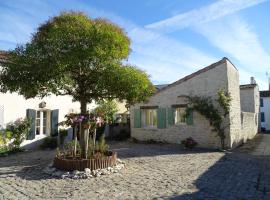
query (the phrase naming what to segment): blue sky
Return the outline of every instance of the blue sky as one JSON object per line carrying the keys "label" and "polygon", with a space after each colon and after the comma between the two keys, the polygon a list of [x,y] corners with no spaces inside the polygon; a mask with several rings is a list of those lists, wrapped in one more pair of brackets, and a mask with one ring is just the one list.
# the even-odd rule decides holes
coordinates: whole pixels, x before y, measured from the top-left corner
{"label": "blue sky", "polygon": [[270,0],[164,0],[117,0],[111,1],[103,0],[0,0],[0,49],[4,50],[13,49],[18,44],[25,44],[39,25],[50,17],[57,15],[62,11],[83,11],[91,17],[105,17],[123,27],[131,39],[132,43],[131,47],[132,51],[128,61],[146,71],[151,75],[151,79],[155,84],[170,83],[201,68],[219,60],[223,57],[228,57],[240,71],[240,80],[241,84],[249,83],[250,76],[254,76],[259,84],[261,90],[269,88],[266,73],[270,71],[270,27],[268,22],[270,17]]}

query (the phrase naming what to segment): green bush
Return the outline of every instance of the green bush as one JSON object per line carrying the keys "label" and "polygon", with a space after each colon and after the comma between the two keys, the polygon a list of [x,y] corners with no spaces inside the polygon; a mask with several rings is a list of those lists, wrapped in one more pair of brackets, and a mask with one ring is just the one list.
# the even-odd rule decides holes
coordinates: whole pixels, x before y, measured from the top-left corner
{"label": "green bush", "polygon": [[[73,140],[69,142],[64,145],[63,153],[68,156],[69,156],[74,154],[75,140]],[[80,146],[79,142],[77,140],[76,151],[76,152],[80,152],[81,149]]]}
{"label": "green bush", "polygon": [[53,149],[57,148],[57,137],[46,137],[43,142],[40,146],[41,149]]}
{"label": "green bush", "polygon": [[21,117],[14,122],[12,122],[8,124],[6,130],[5,128],[5,133],[6,139],[11,140],[13,140],[12,141],[11,145],[15,148],[20,148],[21,143],[25,140],[29,132],[31,124],[30,125],[30,120],[29,120],[26,118],[22,119]]}
{"label": "green bush", "polygon": [[10,154],[13,154],[18,152],[22,152],[24,150],[20,148],[13,148],[15,147],[11,148],[10,146],[3,146],[1,147],[0,148],[0,157],[7,156]]}
{"label": "green bush", "polygon": [[102,135],[99,140],[96,144],[96,152],[99,152],[104,155],[109,149],[109,145],[107,144],[105,140],[105,136],[103,135]]}

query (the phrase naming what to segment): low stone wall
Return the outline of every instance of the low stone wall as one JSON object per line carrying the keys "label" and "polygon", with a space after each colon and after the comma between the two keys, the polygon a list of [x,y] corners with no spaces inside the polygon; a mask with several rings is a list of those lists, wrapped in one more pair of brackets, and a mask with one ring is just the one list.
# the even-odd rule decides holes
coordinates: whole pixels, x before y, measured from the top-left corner
{"label": "low stone wall", "polygon": [[243,142],[246,142],[248,139],[252,139],[257,134],[258,130],[258,115],[256,113],[248,112],[242,112],[241,115],[241,134],[242,138],[241,138]]}

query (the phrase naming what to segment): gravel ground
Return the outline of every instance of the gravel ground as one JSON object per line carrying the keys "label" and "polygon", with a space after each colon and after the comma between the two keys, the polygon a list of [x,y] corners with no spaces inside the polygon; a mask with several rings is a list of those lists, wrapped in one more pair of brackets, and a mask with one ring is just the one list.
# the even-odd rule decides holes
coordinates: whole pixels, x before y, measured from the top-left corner
{"label": "gravel ground", "polygon": [[208,200],[221,199],[228,200],[232,199],[239,200],[249,200],[270,199],[270,176],[265,169],[269,167],[269,157],[255,156],[248,153],[245,146],[244,151],[239,150],[232,152],[216,152],[196,149],[191,151],[182,149],[179,145],[143,144],[137,144],[125,142],[119,143],[112,143],[111,147],[118,152],[120,158],[126,162],[126,168],[117,174],[104,175],[100,177],[83,180],[59,179],[53,178],[41,172],[53,159],[55,151],[37,151],[20,153],[3,158],[0,158],[0,200],[5,199],[49,199],[149,199],[189,199]]}

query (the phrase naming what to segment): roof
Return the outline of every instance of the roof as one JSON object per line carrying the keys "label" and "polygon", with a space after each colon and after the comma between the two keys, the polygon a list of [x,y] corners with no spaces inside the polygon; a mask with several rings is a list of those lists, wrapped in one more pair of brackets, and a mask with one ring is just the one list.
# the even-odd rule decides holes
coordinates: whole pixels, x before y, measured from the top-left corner
{"label": "roof", "polygon": [[162,84],[160,85],[153,85],[155,86],[157,90],[159,90],[169,85],[170,84]]}
{"label": "roof", "polygon": [[266,91],[260,91],[260,97],[270,97],[270,91],[268,90]]}
{"label": "roof", "polygon": [[233,64],[228,58],[225,57],[223,58],[217,62],[214,63],[208,66],[193,73],[189,75],[184,77],[184,78],[178,80],[158,90],[157,93],[161,91],[165,90],[173,86],[177,85],[186,81],[190,79],[203,73],[215,68],[216,67],[224,63],[226,63],[226,61],[228,61],[232,64],[235,69],[237,69]]}
{"label": "roof", "polygon": [[258,85],[256,84],[246,84],[244,85],[240,85],[240,89],[249,89],[254,88]]}

